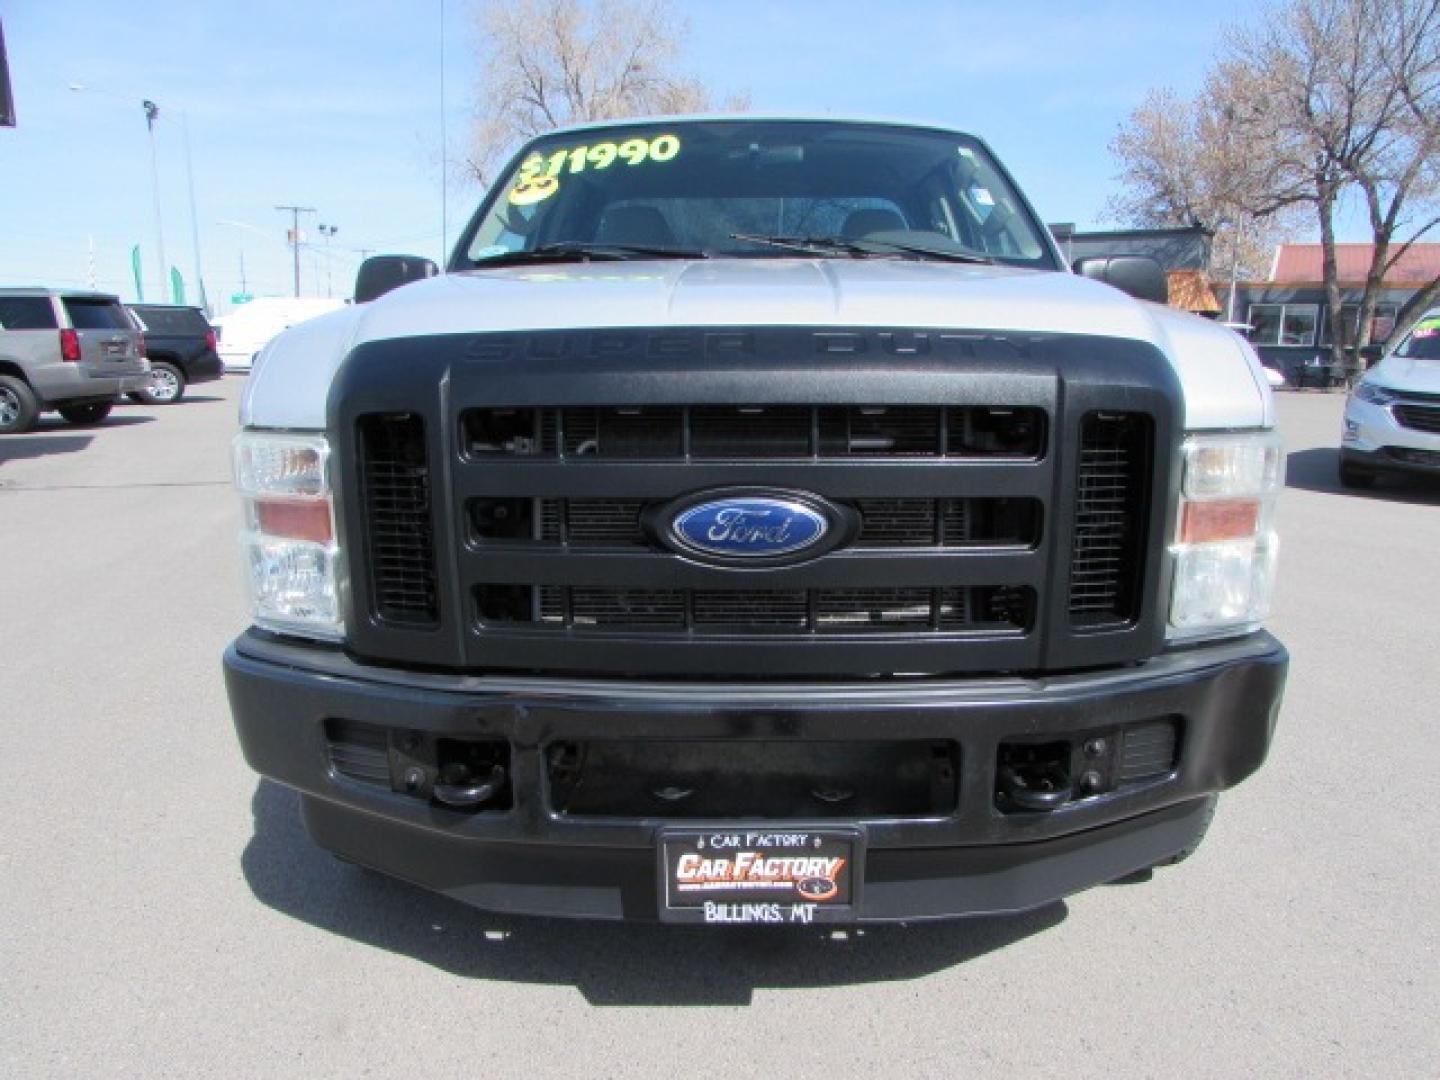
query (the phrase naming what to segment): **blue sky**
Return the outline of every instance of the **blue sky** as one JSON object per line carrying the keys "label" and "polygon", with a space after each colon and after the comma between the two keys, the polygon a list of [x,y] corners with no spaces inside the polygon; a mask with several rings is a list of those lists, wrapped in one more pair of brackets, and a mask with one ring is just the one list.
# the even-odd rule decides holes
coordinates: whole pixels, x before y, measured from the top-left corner
{"label": "blue sky", "polygon": [[[311,2],[8,0],[0,2],[20,126],[0,131],[0,284],[88,284],[92,257],[98,286],[131,297],[130,249],[140,243],[151,300],[158,282],[149,152],[141,98],[161,105],[156,134],[166,260],[180,268],[193,292],[193,261],[180,113],[189,124],[203,269],[212,301],[240,290],[241,255],[250,293],[288,294],[291,274],[280,203],[314,206],[301,282],[306,294],[345,296],[362,248],[441,255],[440,52],[444,40],[449,159],[462,158],[473,117],[476,81],[474,0],[445,0],[442,35],[441,0]],[[1236,0],[1221,0],[1182,11],[1168,2],[1093,3],[825,2],[691,1],[677,5],[691,26],[684,63],[720,92],[747,91],[755,111],[878,115],[933,120],[975,132],[990,141],[1048,220],[1100,226],[1116,169],[1106,147],[1118,124],[1151,86],[1194,91],[1223,27],[1254,9]],[[448,203],[451,240],[479,193],[452,180]],[[339,228],[325,255],[314,226],[322,222]]]}

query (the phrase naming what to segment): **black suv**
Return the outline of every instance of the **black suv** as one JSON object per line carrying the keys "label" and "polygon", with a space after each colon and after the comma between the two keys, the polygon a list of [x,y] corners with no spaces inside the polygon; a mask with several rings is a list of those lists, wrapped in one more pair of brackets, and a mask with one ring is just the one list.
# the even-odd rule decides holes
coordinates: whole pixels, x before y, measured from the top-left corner
{"label": "black suv", "polygon": [[188,384],[221,379],[223,369],[217,350],[217,336],[201,308],[178,305],[133,304],[127,305],[145,333],[147,352],[151,362],[153,382],[147,389],[130,393],[131,399],[149,404],[169,404],[180,400]]}

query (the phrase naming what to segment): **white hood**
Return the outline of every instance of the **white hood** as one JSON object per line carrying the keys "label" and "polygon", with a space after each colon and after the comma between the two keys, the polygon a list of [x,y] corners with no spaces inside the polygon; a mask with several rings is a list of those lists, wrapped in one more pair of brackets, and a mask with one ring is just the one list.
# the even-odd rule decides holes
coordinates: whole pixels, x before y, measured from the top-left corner
{"label": "white hood", "polygon": [[1367,381],[1395,390],[1431,394],[1440,394],[1440,359],[1426,358],[1402,358],[1390,354],[1367,375]]}
{"label": "white hood", "polygon": [[277,337],[259,357],[242,404],[242,424],[303,430],[324,428],[326,398],[333,375],[350,349],[367,342],[413,336],[545,329],[723,325],[908,327],[1097,335],[1153,342],[1169,359],[1184,386],[1187,429],[1266,427],[1274,422],[1269,388],[1252,350],[1235,334],[1216,324],[1157,305],[1139,303],[1110,287],[1070,274],[935,262],[819,258],[636,261],[525,266],[447,275],[398,289],[375,302],[312,320]]}

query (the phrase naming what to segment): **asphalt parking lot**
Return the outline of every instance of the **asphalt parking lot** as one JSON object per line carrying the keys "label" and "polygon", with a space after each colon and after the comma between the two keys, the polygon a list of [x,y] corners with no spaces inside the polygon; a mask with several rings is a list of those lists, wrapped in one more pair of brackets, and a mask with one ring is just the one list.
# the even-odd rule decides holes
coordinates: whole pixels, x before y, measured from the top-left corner
{"label": "asphalt parking lot", "polygon": [[859,933],[676,930],[499,918],[335,862],[306,841],[292,796],[247,771],[230,730],[218,660],[226,641],[244,625],[227,457],[242,381],[232,377],[170,407],[122,406],[105,426],[85,431],[48,418],[37,433],[0,440],[0,656],[4,656],[0,823],[0,1072],[6,1075],[657,1076],[1227,1075],[1435,1077],[1440,1053],[1440,882],[1436,657],[1440,650],[1440,485],[1345,494],[1333,479],[1341,396],[1283,393],[1278,402],[1290,456],[1276,631],[1293,651],[1290,687],[1270,764],[1225,800],[1207,843],[1191,861],[1142,881],[1103,887],[1023,916]]}

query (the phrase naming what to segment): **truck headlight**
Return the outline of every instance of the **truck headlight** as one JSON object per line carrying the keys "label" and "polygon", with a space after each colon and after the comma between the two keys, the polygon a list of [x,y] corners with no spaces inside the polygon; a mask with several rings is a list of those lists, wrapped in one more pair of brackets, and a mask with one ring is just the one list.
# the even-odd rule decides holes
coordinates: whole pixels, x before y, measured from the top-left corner
{"label": "truck headlight", "polygon": [[263,432],[242,432],[233,444],[235,486],[243,501],[242,543],[246,578],[255,624],[268,629],[337,641],[345,635],[338,597],[338,557],[329,471],[329,446],[324,436]]}
{"label": "truck headlight", "polygon": [[1187,639],[1256,629],[1270,612],[1279,542],[1272,526],[1274,509],[1283,477],[1283,451],[1278,436],[1271,431],[1247,434],[1190,436],[1184,441],[1182,490],[1172,550],[1174,567],[1168,631],[1171,639]]}

